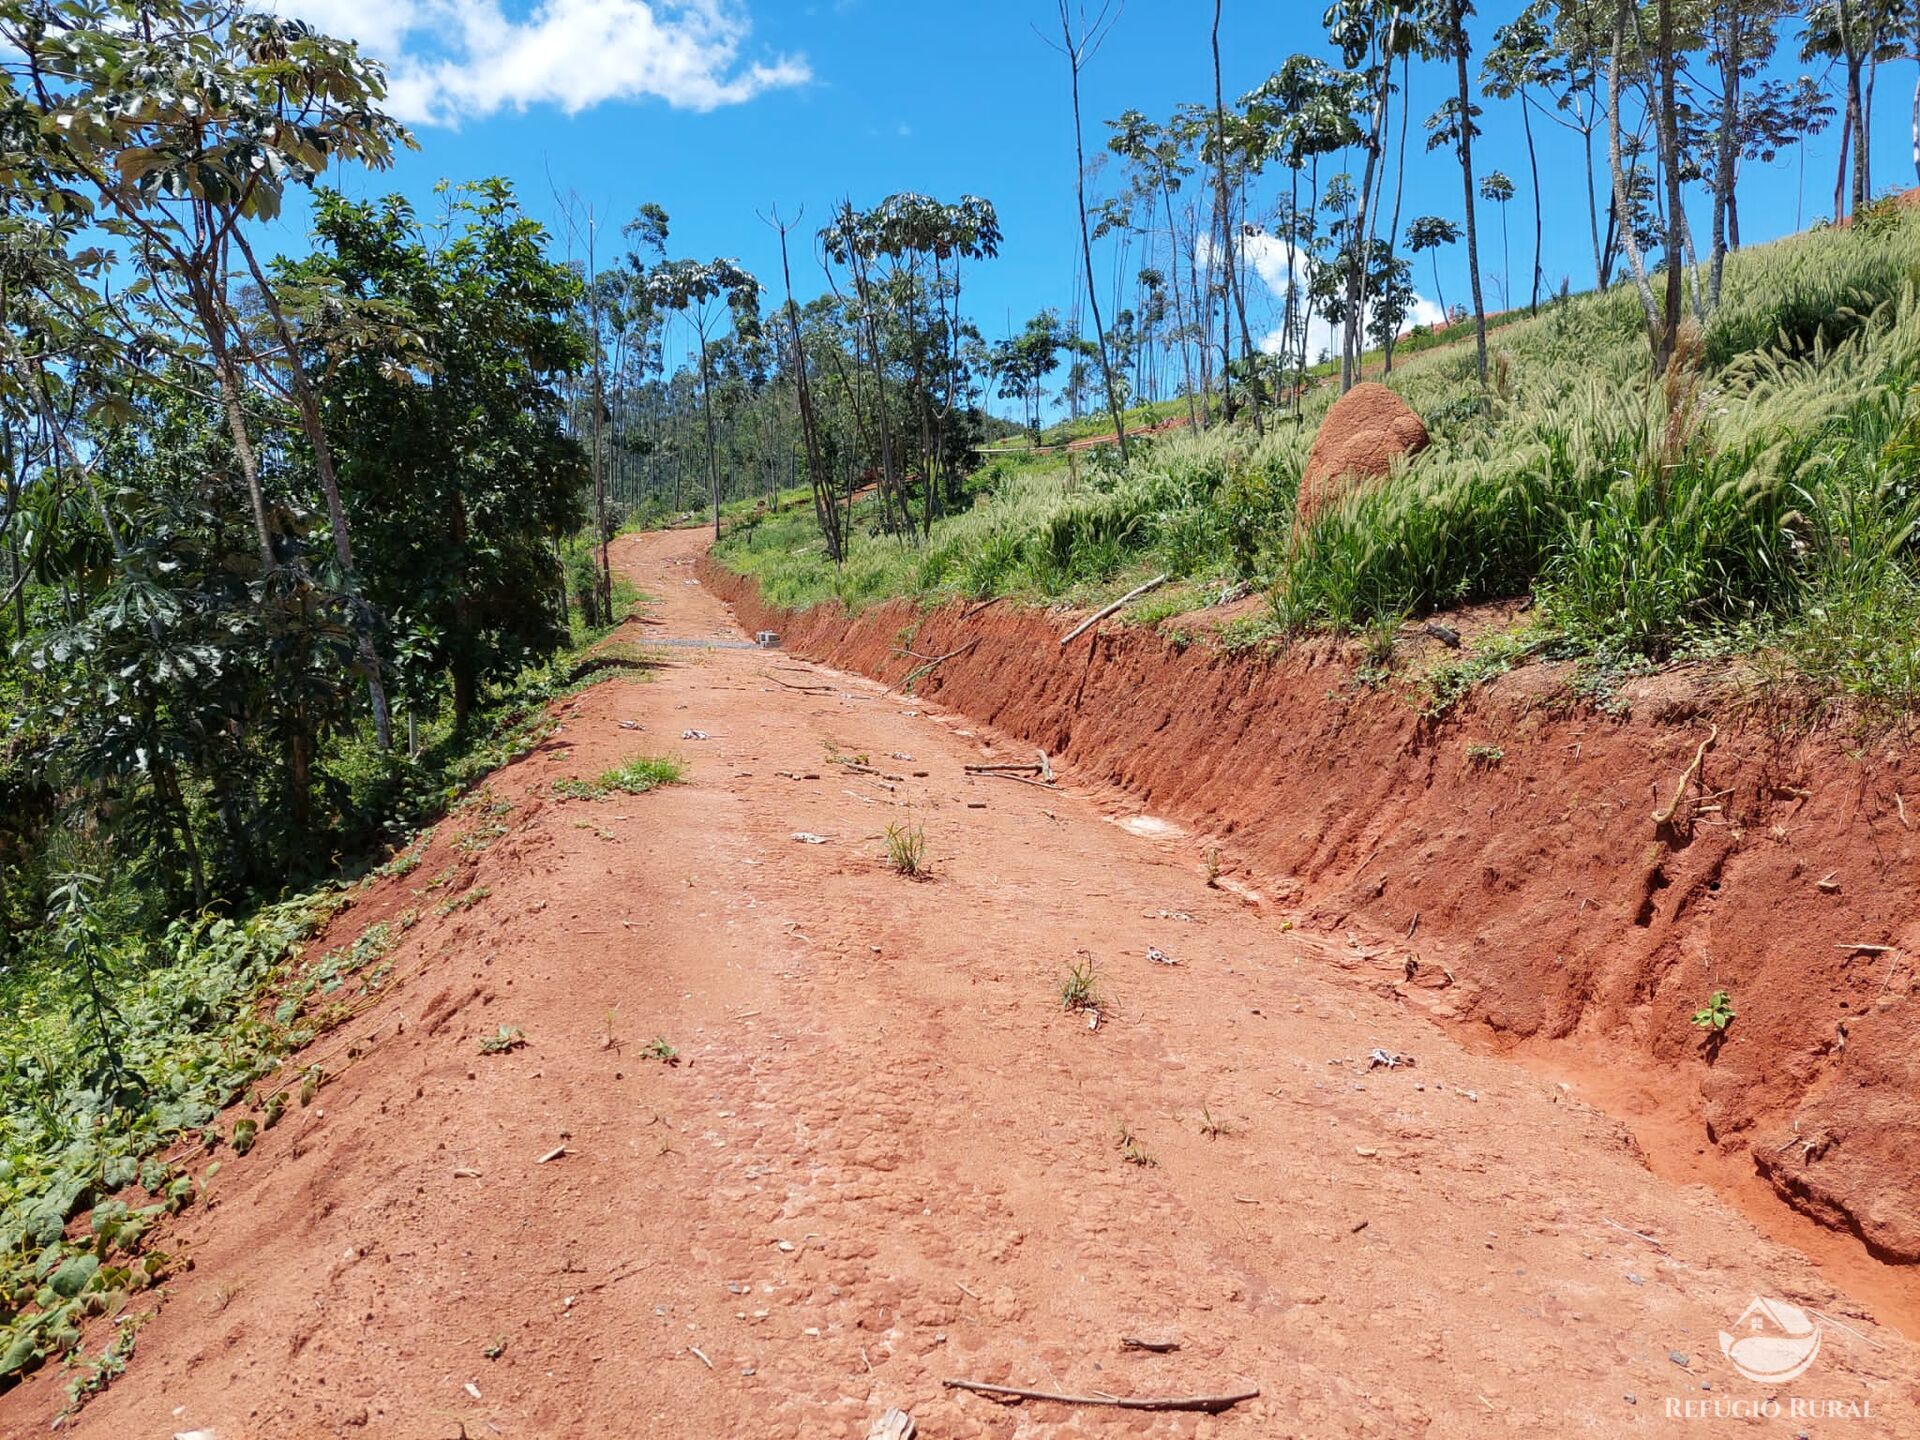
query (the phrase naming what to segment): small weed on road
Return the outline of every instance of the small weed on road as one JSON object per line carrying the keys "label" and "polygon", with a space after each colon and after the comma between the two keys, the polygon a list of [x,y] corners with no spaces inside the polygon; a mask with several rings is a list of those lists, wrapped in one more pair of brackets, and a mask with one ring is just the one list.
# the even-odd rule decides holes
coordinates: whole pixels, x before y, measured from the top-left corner
{"label": "small weed on road", "polygon": [[900,876],[915,879],[924,878],[927,874],[926,857],[926,841],[923,827],[917,823],[901,824],[888,824],[885,836],[889,866]]}
{"label": "small weed on road", "polygon": [[482,1039],[479,1046],[480,1053],[484,1055],[498,1055],[510,1053],[525,1046],[527,1042],[519,1027],[503,1025],[492,1035]]}
{"label": "small weed on road", "polygon": [[1143,1147],[1135,1134],[1125,1122],[1121,1122],[1118,1127],[1116,1146],[1125,1162],[1143,1168],[1154,1168],[1158,1163]]}
{"label": "small weed on road", "polygon": [[1061,1008],[1069,1013],[1096,1010],[1102,1001],[1098,990],[1094,960],[1090,957],[1070,963],[1060,988]]}

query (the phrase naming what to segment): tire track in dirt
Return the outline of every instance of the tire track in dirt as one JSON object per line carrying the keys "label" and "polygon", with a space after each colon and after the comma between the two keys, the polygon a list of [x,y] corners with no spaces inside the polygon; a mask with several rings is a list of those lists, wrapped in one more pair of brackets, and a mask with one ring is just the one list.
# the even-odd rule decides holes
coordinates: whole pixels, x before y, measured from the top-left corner
{"label": "tire track in dirt", "polygon": [[[325,939],[347,944],[369,923],[419,912],[390,957],[403,983],[345,1037],[363,1050],[306,1111],[227,1166],[165,1244],[196,1260],[144,1332],[131,1371],[71,1427],[82,1436],[147,1437],[208,1428],[223,1436],[858,1436],[890,1404],[912,1410],[925,1436],[1615,1435],[1696,1430],[1666,1404],[1764,1397],[1721,1359],[1717,1336],[1759,1294],[1799,1301],[1844,1321],[1794,1394],[1871,1405],[1871,1418],[1807,1426],[1811,1434],[1918,1435],[1915,1350],[1710,1194],[1649,1176],[1622,1127],[1512,1064],[1471,1053],[1381,987],[1365,941],[1299,936],[1206,884],[1191,842],[1129,834],[1123,797],[1064,785],[1057,794],[963,774],[981,756],[1026,758],[968,719],[774,652],[672,648],[648,681],[612,680],[559,705],[557,733],[488,783],[487,800],[443,821],[415,871],[371,886]],[[618,560],[660,603],[627,638],[738,639],[725,608],[693,580],[697,533],[623,539]],[[1087,1393],[1172,1394],[1260,1385],[1262,1398],[1215,1417],[1004,1406],[941,1388],[950,1376]],[[639,753],[680,755],[689,783],[642,796],[566,802],[553,781],[597,774]],[[905,816],[925,827],[934,878],[910,883],[884,869],[880,832]],[[1106,1002],[1098,1031],[1057,1003],[1067,965],[1091,955]],[[59,1402],[45,1377],[0,1400],[0,1433],[38,1432]],[[483,1059],[477,1042],[504,1024],[522,1028],[527,1048]],[[1123,1352],[1127,1335],[1179,1341],[1170,1355]],[[1410,1068],[1367,1068],[1375,1047],[1417,1057]],[[490,809],[506,833],[466,848]],[[672,1067],[644,1053],[656,1036],[678,1049]],[[879,777],[831,761],[866,754]]]}

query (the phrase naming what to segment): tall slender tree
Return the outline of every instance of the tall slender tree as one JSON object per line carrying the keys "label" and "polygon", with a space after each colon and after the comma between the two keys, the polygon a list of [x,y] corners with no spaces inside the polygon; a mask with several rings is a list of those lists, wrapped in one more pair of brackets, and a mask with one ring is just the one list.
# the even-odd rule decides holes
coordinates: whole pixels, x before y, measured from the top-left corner
{"label": "tall slender tree", "polygon": [[1057,0],[1061,39],[1055,47],[1066,59],[1068,66],[1076,168],[1076,197],[1087,298],[1092,314],[1097,353],[1100,362],[1115,438],[1123,462],[1130,458],[1123,413],[1098,298],[1098,284],[1093,263],[1081,105],[1081,79],[1084,68],[1109,37],[1124,8],[1124,0],[1105,0],[1090,22],[1071,0]]}

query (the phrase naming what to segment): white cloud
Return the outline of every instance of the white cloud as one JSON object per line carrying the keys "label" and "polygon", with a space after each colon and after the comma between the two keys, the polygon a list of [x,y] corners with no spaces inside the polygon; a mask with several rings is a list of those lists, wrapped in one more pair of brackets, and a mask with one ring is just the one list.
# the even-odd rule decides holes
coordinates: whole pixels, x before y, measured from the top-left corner
{"label": "white cloud", "polygon": [[743,64],[742,51],[752,27],[738,0],[537,0],[525,15],[510,14],[501,0],[272,0],[277,9],[354,40],[389,65],[391,110],[410,123],[451,125],[509,108],[553,105],[571,114],[608,101],[654,98],[678,108],[705,111],[749,100],[765,91],[807,83],[812,77],[804,58],[783,56]]}
{"label": "white cloud", "polygon": [[[1277,303],[1283,306],[1290,278],[1296,276],[1303,288],[1311,275],[1312,261],[1308,256],[1296,256],[1293,246],[1281,238],[1263,233],[1246,235],[1241,242],[1243,253]],[[1317,315],[1310,322],[1308,333],[1308,354],[1311,361],[1327,351],[1337,352],[1339,338],[1333,326]],[[1407,316],[1407,325],[1433,325],[1444,321],[1445,315],[1439,305],[1416,293]],[[1277,327],[1259,342],[1263,353],[1279,354],[1287,343],[1283,328]]]}

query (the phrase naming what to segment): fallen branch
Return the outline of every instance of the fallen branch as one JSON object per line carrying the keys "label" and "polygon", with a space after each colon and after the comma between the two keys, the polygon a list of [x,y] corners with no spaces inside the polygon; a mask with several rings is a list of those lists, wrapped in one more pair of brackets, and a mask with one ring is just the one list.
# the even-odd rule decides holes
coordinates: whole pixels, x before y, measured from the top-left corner
{"label": "fallen branch", "polygon": [[1045,782],[1022,775],[996,770],[981,772],[979,778],[998,778],[1051,791],[1053,787],[1050,782]]}
{"label": "fallen branch", "polygon": [[[970,651],[981,642],[977,638],[954,650],[939,656],[924,659],[924,663],[911,670],[899,683],[899,687],[903,692],[908,691],[940,665]],[[905,650],[906,655],[913,656],[913,652]]]}
{"label": "fallen branch", "polygon": [[1244,1401],[1257,1398],[1261,1393],[1257,1387],[1224,1394],[1166,1398],[1134,1398],[1103,1396],[1082,1396],[990,1384],[973,1380],[947,1379],[942,1382],[944,1387],[1011,1399],[1045,1401],[1062,1404],[1156,1412],[1181,1411],[1220,1413]]}
{"label": "fallen branch", "polygon": [[1664,810],[1654,812],[1652,819],[1657,828],[1670,823],[1685,793],[1686,788],[1700,770],[1706,751],[1717,741],[1718,727],[1716,723],[1710,727],[1711,735],[1701,742],[1691,763],[1680,779],[1672,800]]}
{"label": "fallen branch", "polygon": [[1607,1217],[1601,1217],[1604,1224],[1641,1241],[1659,1250],[1665,1252],[1668,1248],[1665,1243],[1653,1236],[1631,1228]]}
{"label": "fallen branch", "polygon": [[1182,1348],[1178,1341],[1153,1341],[1132,1337],[1121,1337],[1121,1346],[1124,1350],[1141,1351],[1158,1354],[1177,1352]]}
{"label": "fallen branch", "polygon": [[1142,596],[1168,582],[1171,577],[1169,573],[1163,573],[1130,591],[1106,607],[1084,620],[1060,639],[1059,644],[1063,648],[1088,629]]}
{"label": "fallen branch", "polygon": [[982,612],[987,609],[999,604],[1007,598],[1005,595],[999,595],[974,605],[964,611],[961,617],[962,620],[968,619]]}
{"label": "fallen branch", "polygon": [[965,772],[971,774],[1016,773],[1029,774],[1043,774],[1046,768],[1040,764],[1031,763],[1007,762],[1009,763],[998,763],[969,764],[962,767]]}

